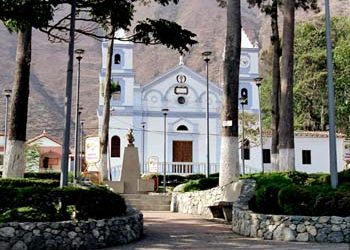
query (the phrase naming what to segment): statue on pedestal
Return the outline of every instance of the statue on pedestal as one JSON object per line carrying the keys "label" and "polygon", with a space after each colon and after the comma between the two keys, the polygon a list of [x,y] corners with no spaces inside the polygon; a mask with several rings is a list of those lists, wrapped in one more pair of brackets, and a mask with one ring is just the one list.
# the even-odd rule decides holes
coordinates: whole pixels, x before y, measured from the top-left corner
{"label": "statue on pedestal", "polygon": [[128,146],[133,147],[134,145],[134,143],[133,143],[135,140],[133,134],[133,129],[130,128],[128,131],[127,135],[126,135],[128,142]]}

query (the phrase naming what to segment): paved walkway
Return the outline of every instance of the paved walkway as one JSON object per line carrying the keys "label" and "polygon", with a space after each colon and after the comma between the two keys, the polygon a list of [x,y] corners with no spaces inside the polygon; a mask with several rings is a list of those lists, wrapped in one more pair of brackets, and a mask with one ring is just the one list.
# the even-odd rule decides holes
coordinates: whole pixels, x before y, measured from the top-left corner
{"label": "paved walkway", "polygon": [[122,249],[136,249],[134,250],[149,249],[161,250],[170,249],[199,249],[203,250],[212,249],[277,249],[285,250],[294,249],[317,249],[340,250],[350,250],[350,244],[328,244],[285,242],[267,241],[256,239],[246,238],[236,235],[231,232],[230,226],[201,218],[184,214],[165,212],[147,212],[143,212],[145,225],[144,236],[141,240],[127,245],[110,248],[107,250]]}

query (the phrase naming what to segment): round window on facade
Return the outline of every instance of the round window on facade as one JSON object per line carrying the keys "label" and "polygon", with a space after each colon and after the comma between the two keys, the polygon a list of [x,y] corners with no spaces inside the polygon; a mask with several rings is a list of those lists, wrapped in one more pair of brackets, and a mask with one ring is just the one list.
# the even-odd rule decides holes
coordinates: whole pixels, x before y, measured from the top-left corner
{"label": "round window on facade", "polygon": [[178,97],[178,103],[180,104],[184,104],[186,101],[184,97],[183,96],[179,96],[181,97]]}

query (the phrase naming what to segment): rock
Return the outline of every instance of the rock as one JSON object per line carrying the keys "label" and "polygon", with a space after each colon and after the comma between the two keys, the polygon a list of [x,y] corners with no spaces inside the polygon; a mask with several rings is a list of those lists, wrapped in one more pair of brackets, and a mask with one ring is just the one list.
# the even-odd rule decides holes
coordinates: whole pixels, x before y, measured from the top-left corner
{"label": "rock", "polygon": [[15,229],[11,227],[2,227],[4,228],[0,228],[0,236],[5,237],[14,237],[15,233]]}
{"label": "rock", "polygon": [[310,232],[310,235],[315,236],[317,235],[317,230],[314,226],[308,225],[310,226],[306,226],[306,229],[309,234]]}
{"label": "rock", "polygon": [[40,230],[36,229],[34,231],[33,229],[33,233],[35,236],[39,236],[40,234]]}
{"label": "rock", "polygon": [[298,231],[296,232],[302,233],[306,231],[306,228],[304,224],[302,223],[303,224],[298,224],[296,230]]}
{"label": "rock", "polygon": [[319,219],[319,223],[323,224],[328,222],[330,217],[328,216],[321,216]]}
{"label": "rock", "polygon": [[306,232],[302,233],[299,233],[297,236],[296,240],[300,242],[307,242],[309,239],[309,234]]}
{"label": "rock", "polygon": [[32,231],[34,229],[35,225],[34,223],[21,223],[23,224],[19,224],[22,229],[28,231]]}
{"label": "rock", "polygon": [[77,233],[73,231],[71,231],[68,233],[68,237],[71,239],[74,239],[77,235]]}
{"label": "rock", "polygon": [[99,220],[96,225],[98,227],[104,227],[105,226],[105,222],[103,220]]}
{"label": "rock", "polygon": [[92,232],[94,237],[97,238],[101,235],[100,234],[98,230],[97,229],[93,229]]}
{"label": "rock", "polygon": [[45,244],[45,248],[48,249],[55,249],[57,248],[57,244],[56,240],[51,239],[47,239],[49,240],[46,240]]}
{"label": "rock", "polygon": [[0,241],[0,249],[8,249],[9,247],[9,243],[8,242]]}
{"label": "rock", "polygon": [[333,232],[328,235],[328,240],[333,243],[339,243],[343,241],[344,239],[343,233],[341,232]]}
{"label": "rock", "polygon": [[13,245],[11,249],[14,250],[27,250],[28,248],[26,244],[22,241],[19,241],[17,242]]}
{"label": "rock", "polygon": [[316,237],[316,241],[319,242],[327,242],[327,235],[323,230],[319,230],[321,231],[318,231],[318,233]]}
{"label": "rock", "polygon": [[335,232],[341,231],[341,229],[340,225],[332,225],[332,226],[331,230]]}
{"label": "rock", "polygon": [[285,227],[284,229],[283,227],[282,236],[282,240],[285,241],[295,241],[295,235],[293,231],[289,228]]}
{"label": "rock", "polygon": [[283,240],[282,238],[283,230],[285,227],[283,223],[278,226],[277,227],[274,231],[273,234],[273,240],[279,240],[279,241]]}
{"label": "rock", "polygon": [[292,230],[296,230],[296,225],[294,224],[290,224],[289,228]]}
{"label": "rock", "polygon": [[334,224],[341,224],[343,222],[343,218],[341,217],[336,216],[332,216],[331,219],[331,223]]}
{"label": "rock", "polygon": [[22,239],[26,244],[27,242],[27,244],[31,242],[33,234],[31,232],[27,232],[29,233],[24,234]]}

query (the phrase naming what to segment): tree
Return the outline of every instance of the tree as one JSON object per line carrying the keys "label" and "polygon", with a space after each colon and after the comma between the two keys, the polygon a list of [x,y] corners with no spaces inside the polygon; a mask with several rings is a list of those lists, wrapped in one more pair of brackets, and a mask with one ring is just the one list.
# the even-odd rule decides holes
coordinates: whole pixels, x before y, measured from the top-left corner
{"label": "tree", "polygon": [[272,170],[279,170],[279,121],[280,119],[279,114],[280,92],[280,57],[281,55],[280,40],[278,22],[278,7],[280,4],[280,0],[264,1],[266,0],[247,0],[251,7],[256,5],[260,8],[262,12],[271,17],[271,35],[270,39],[273,51],[272,56],[272,111],[271,109],[272,117],[271,130],[272,130],[271,153],[271,158]]}
{"label": "tree", "polygon": [[[70,30],[65,21],[70,19],[69,15],[53,24],[48,23],[52,20],[55,8],[59,4],[70,4],[71,1],[58,0],[42,1],[41,0],[7,1],[0,1],[0,2],[0,18],[5,24],[10,29],[18,32],[17,60],[17,67],[10,113],[9,140],[5,160],[4,177],[23,177],[24,169],[24,143],[26,139],[26,129],[29,91],[29,83],[31,52],[31,31],[32,27],[39,29],[49,35],[49,37],[63,41],[67,40],[63,34]],[[102,27],[106,28],[109,22],[115,27],[126,28],[130,27],[133,15],[135,0],[106,0],[102,1],[96,0],[77,0],[78,14],[84,13],[84,17],[80,17],[78,20],[89,23],[90,26],[80,29],[76,30],[78,33],[91,36],[95,38],[110,38],[103,35],[98,35],[98,29],[91,27],[92,22],[97,23]],[[192,39],[195,35],[175,23],[164,20],[152,20],[148,19],[138,23],[132,36],[126,39],[147,44],[157,44],[161,43],[171,48],[181,51],[187,51],[189,46],[197,43]],[[162,4],[167,4],[171,0],[154,0]],[[173,0],[175,4],[179,0]]]}
{"label": "tree", "polygon": [[3,1],[0,1],[0,19],[11,32],[17,32],[17,41],[16,64],[15,79],[13,84],[9,124],[9,132],[8,141],[5,154],[3,177],[23,177],[25,168],[25,151],[26,131],[29,89],[29,82],[31,58],[31,44],[32,28],[45,27],[52,18],[54,8],[57,4],[55,0],[51,2],[36,0],[12,1]]}
{"label": "tree", "polygon": [[285,171],[291,171],[295,170],[294,134],[293,96],[293,76],[294,70],[293,66],[294,60],[294,37],[295,15],[295,0],[283,0],[282,10],[283,16],[283,38],[282,49],[281,72],[281,86],[280,109],[279,145],[279,158],[280,170]]}
{"label": "tree", "polygon": [[230,183],[233,179],[238,177],[240,173],[238,151],[239,138],[238,135],[238,101],[239,79],[240,56],[241,50],[241,18],[240,1],[234,0],[227,0],[227,22],[226,41],[224,65],[224,79],[223,92],[224,90],[223,102],[222,121],[232,121],[232,126],[222,127],[221,144],[220,169],[219,180],[219,185],[222,186]]}
{"label": "tree", "polygon": [[[258,6],[262,12],[271,17],[271,35],[270,39],[272,47],[272,110],[271,108],[272,118],[271,128],[272,132],[271,151],[271,157],[272,169],[276,171],[279,170],[279,133],[280,111],[281,80],[280,66],[281,48],[278,21],[279,14],[278,13],[278,9],[281,4],[281,0],[247,0],[250,6]],[[296,8],[301,8],[305,10],[311,9],[318,10],[317,4],[317,0],[296,0],[295,5]]]}
{"label": "tree", "polygon": [[[297,129],[310,130],[326,130],[328,122],[327,87],[326,81],[327,77],[325,30],[323,18],[318,18],[310,22],[297,25],[296,29],[295,52],[295,84],[294,88],[295,98],[294,112],[296,118],[295,125]],[[350,106],[348,102],[349,97],[350,79],[350,19],[346,17],[332,18],[332,25],[333,35],[332,40],[333,44],[334,76],[334,84],[336,100],[336,116],[337,132],[341,132],[350,136],[349,125]]]}
{"label": "tree", "polygon": [[26,169],[27,172],[35,172],[39,171],[40,155],[40,145],[36,144],[28,145],[27,143],[25,151]]}

